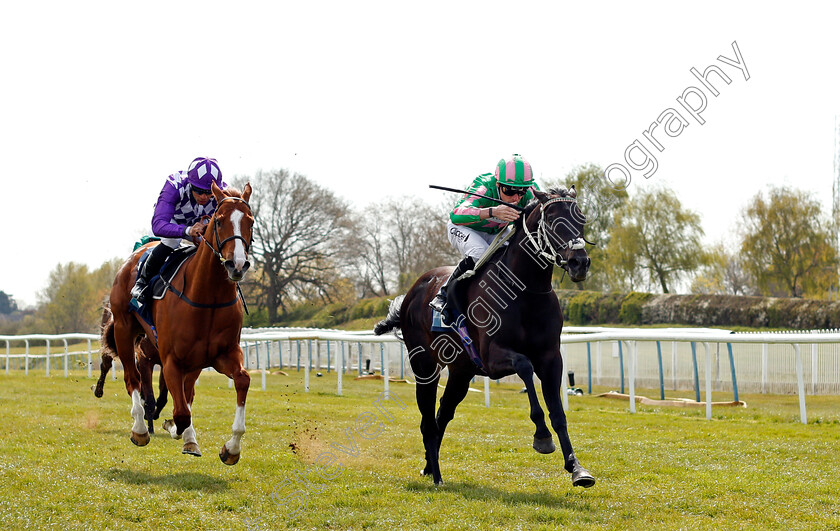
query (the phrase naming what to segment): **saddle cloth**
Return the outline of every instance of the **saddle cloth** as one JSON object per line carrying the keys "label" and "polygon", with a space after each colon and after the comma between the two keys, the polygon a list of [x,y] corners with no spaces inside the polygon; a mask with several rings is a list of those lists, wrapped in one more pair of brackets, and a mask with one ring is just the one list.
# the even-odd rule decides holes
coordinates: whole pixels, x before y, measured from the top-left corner
{"label": "saddle cloth", "polygon": [[[159,274],[151,278],[144,295],[149,295],[148,290],[151,290],[151,295],[153,299],[159,300],[163,298],[167,291],[167,287],[185,262],[191,256],[196,252],[197,248],[192,245],[180,247],[172,252],[163,265]],[[151,313],[151,304],[140,304],[135,299],[131,299],[130,309],[135,312],[148,324],[154,329],[154,325]],[[145,262],[152,250],[146,250],[138,262],[137,269],[139,270]]]}
{"label": "saddle cloth", "polygon": [[455,331],[458,335],[465,350],[476,368],[477,375],[487,376],[482,362],[476,351],[474,343],[469,336],[465,323],[466,319],[461,314],[454,310],[450,309],[453,316],[453,324],[447,324],[442,315],[431,307],[432,317],[431,332],[444,332]]}

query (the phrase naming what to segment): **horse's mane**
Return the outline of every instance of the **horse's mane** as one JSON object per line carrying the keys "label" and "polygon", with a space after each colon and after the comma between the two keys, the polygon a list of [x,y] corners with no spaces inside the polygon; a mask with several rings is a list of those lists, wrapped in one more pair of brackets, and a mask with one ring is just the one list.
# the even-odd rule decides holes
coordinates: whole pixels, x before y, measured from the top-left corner
{"label": "horse's mane", "polygon": [[[549,188],[546,193],[552,196],[556,196],[565,197],[569,195],[569,192],[567,188],[563,186],[558,186]],[[533,209],[539,205],[539,200],[535,197],[524,207],[525,209],[521,217],[524,218],[533,211]]]}

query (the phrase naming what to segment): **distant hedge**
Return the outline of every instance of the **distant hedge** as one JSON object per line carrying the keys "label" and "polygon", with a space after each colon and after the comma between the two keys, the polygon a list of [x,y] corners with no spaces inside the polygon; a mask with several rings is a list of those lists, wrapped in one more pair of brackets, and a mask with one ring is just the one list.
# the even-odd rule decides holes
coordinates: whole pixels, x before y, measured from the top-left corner
{"label": "distant hedge", "polygon": [[[379,319],[384,318],[387,314],[390,303],[389,297],[361,299],[351,304],[341,303],[335,303],[327,305],[318,305],[311,303],[306,303],[295,306],[288,312],[280,317],[277,322],[273,323],[274,326],[302,326],[320,328],[332,328],[357,319],[375,318]],[[254,326],[265,326],[265,324],[258,323]]]}
{"label": "distant hedge", "polygon": [[822,329],[827,328],[840,328],[840,302],[836,302],[791,298],[752,297],[721,295],[696,295],[654,294],[633,292],[626,294],[571,290],[558,290],[557,294],[564,312],[564,318],[571,324],[623,324],[634,325],[657,324],[673,324],[699,326],[739,326],[759,328]]}

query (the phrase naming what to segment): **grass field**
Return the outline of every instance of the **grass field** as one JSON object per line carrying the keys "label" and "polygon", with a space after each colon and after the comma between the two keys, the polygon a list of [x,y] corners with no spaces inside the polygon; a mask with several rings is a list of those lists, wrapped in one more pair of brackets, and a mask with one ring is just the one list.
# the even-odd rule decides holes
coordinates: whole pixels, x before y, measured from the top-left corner
{"label": "grass field", "polygon": [[[573,488],[559,453],[539,455],[530,448],[533,430],[519,386],[492,385],[492,407],[485,409],[482,393],[470,393],[451,423],[441,451],[442,487],[419,475],[423,453],[412,385],[392,383],[391,389],[407,408],[386,400],[382,410],[373,407],[383,383],[345,379],[344,396],[335,396],[335,374],[311,379],[311,392],[304,393],[302,373],[268,376],[268,391],[259,390],[259,374],[253,374],[241,462],[232,468],[221,464],[216,453],[230,434],[235,399],[224,378],[211,373],[201,377],[192,411],[203,458],[181,455],[181,442],[157,433],[147,447],[137,448],[128,441],[130,403],[121,381],[107,381],[104,398],[94,399],[87,376],[77,371],[69,378],[39,374],[4,376],[0,393],[5,433],[0,439],[0,524],[9,529],[134,529],[167,527],[174,529],[554,529],[567,526],[597,529],[838,529],[840,514],[840,397],[808,397],[809,425],[799,424],[797,397],[744,395],[747,409],[715,408],[712,421],[705,420],[705,409],[671,409],[640,406],[637,415],[628,413],[628,403],[593,397],[570,397],[569,427],[577,455],[599,482],[590,489]],[[369,422],[366,440],[353,430],[359,417]],[[335,447],[349,448],[352,433],[357,455],[350,456]]]}

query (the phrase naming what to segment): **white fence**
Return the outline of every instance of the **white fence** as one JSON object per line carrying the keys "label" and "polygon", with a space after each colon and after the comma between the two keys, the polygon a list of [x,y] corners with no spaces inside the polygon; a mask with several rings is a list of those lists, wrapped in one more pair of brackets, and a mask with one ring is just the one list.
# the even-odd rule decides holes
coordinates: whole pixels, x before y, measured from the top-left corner
{"label": "white fence", "polygon": [[[736,400],[739,391],[758,393],[795,393],[799,395],[801,420],[806,423],[805,394],[840,394],[840,332],[818,333],[813,332],[737,334],[711,329],[661,329],[657,330],[566,327],[561,340],[566,368],[575,371],[578,385],[591,389],[593,385],[629,388],[631,411],[635,411],[635,387],[680,390],[694,390],[699,402],[701,387],[705,390],[707,416],[711,418],[711,397],[713,392],[731,392]],[[392,335],[378,337],[366,332],[347,332],[307,329],[245,329],[241,337],[247,369],[261,371],[264,390],[267,369],[303,370],[305,391],[309,391],[309,378],[311,370],[337,372],[337,394],[343,393],[343,375],[367,372],[368,365],[383,376],[413,379],[404,345]],[[43,369],[47,375],[60,367],[66,377],[71,367],[86,368],[90,377],[99,365],[98,349],[91,348],[100,337],[90,334],[0,336],[5,343],[5,361],[1,350],[0,357],[5,363],[5,373],[15,370]],[[46,354],[30,354],[30,347],[46,345]],[[10,354],[12,344],[24,347],[24,353]],[[489,406],[489,381],[485,378],[485,403]],[[84,346],[70,351],[69,343],[80,343]],[[387,390],[390,380],[385,377],[382,383]],[[562,395],[567,406],[566,392]],[[564,388],[568,385],[564,374]]]}

